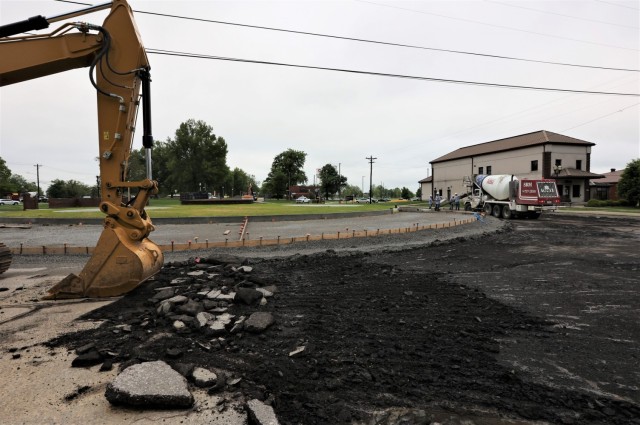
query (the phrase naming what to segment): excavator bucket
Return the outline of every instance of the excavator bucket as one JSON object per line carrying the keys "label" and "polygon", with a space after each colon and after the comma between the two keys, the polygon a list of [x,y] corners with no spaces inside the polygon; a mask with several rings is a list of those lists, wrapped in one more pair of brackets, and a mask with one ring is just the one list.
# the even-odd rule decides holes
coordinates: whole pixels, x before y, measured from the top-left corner
{"label": "excavator bucket", "polygon": [[134,289],[144,281],[158,272],[163,264],[163,253],[157,245],[146,237],[136,241],[128,235],[126,228],[105,226],[92,256],[79,275],[71,274],[50,289],[44,299],[57,299],[109,297],[122,295]]}

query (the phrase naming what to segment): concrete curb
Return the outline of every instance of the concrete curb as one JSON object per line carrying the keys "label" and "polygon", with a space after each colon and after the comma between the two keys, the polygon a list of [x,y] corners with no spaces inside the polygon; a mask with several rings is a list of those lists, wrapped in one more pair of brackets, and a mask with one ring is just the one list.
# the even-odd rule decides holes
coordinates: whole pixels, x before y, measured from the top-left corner
{"label": "concrete curb", "polygon": [[[303,242],[308,242],[324,240],[334,240],[381,236],[388,235],[410,233],[426,230],[448,228],[471,223],[477,220],[473,217],[461,220],[455,219],[449,221],[419,226],[418,223],[403,227],[372,230],[353,230],[342,232],[314,234],[309,233],[301,236],[279,237],[272,239],[263,238],[251,239],[245,235],[239,240],[210,241],[200,242],[196,238],[195,242],[181,243],[157,244],[163,252],[172,252],[198,250],[216,248],[260,247],[265,246],[284,245]],[[13,255],[91,255],[96,247],[82,246],[70,246],[66,244],[60,245],[31,247],[21,245],[11,249]],[[360,217],[363,215],[351,215],[348,217]],[[287,221],[282,219],[278,221]]]}

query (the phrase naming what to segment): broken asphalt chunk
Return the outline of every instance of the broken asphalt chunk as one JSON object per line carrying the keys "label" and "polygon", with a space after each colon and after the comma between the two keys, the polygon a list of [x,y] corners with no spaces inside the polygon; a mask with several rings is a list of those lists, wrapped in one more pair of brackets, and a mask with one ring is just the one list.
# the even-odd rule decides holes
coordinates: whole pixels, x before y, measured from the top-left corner
{"label": "broken asphalt chunk", "polygon": [[105,396],[110,403],[117,405],[124,405],[140,407],[179,408],[187,408],[192,406],[194,402],[193,395],[189,392],[186,379],[181,374],[174,370],[167,364],[161,361],[153,361],[130,366],[117,376],[112,383],[108,384]]}

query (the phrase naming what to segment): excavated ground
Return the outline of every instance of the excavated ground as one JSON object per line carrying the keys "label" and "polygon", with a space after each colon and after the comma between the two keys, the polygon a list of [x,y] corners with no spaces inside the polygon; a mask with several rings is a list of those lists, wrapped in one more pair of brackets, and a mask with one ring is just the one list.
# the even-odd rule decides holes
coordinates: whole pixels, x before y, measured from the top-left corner
{"label": "excavated ground", "polygon": [[[232,398],[257,398],[271,404],[282,424],[393,423],[511,423],[640,424],[640,294],[639,218],[553,215],[536,220],[514,220],[502,231],[402,249],[342,252],[329,249],[319,253],[275,258],[231,258],[220,256],[168,264],[153,281],[114,303],[87,314],[85,318],[105,321],[99,328],[68,334],[49,343],[74,349],[91,341],[103,352],[112,352],[121,368],[132,363],[159,359],[179,368],[189,364],[225,371]],[[277,286],[277,291],[264,307],[233,303],[228,310],[237,317],[261,310],[273,313],[275,324],[262,333],[227,333],[222,340],[197,331],[175,332],[170,318],[159,316],[151,299],[159,288],[168,286],[196,301],[202,301],[204,291],[223,287]],[[242,277],[229,266],[250,265],[253,270]],[[186,274],[199,269],[211,274],[207,281]],[[302,346],[305,351],[293,357],[289,354]],[[179,276],[187,280],[175,285]]]}

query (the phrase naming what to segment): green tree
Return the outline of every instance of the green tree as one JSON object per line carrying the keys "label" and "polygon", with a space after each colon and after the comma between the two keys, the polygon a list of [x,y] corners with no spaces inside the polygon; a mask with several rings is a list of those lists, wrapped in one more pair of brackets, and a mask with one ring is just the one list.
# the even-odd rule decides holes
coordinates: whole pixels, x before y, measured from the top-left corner
{"label": "green tree", "polygon": [[236,166],[229,174],[225,184],[228,189],[226,191],[232,196],[249,194],[249,188],[250,186],[253,193],[257,192],[259,188],[255,180],[255,176],[249,174]]}
{"label": "green tree", "polygon": [[629,162],[621,175],[617,186],[619,199],[625,199],[633,206],[640,207],[640,159],[636,159]]}
{"label": "green tree", "polygon": [[205,186],[208,190],[221,192],[228,178],[229,168],[226,163],[228,150],[226,141],[221,137],[216,137],[211,126],[202,121],[196,121],[191,119],[179,125],[174,139],[168,139],[164,145],[159,143],[153,151],[160,150],[153,156],[158,156],[168,172],[158,175],[159,184],[165,183],[170,190],[178,190],[182,192],[196,191]]}
{"label": "green tree", "polygon": [[401,189],[401,193],[400,195],[402,199],[411,199],[413,196],[413,194],[408,188],[404,187]]}
{"label": "green tree", "polygon": [[416,192],[416,197],[417,197],[422,199],[422,192],[421,187],[419,187]]}
{"label": "green tree", "polygon": [[[171,177],[167,164],[168,152],[167,143],[155,141],[152,151],[152,178],[158,182],[160,195],[166,195],[173,192]],[[138,181],[146,179],[147,175],[146,171],[146,156],[145,147],[140,149],[131,151],[128,165],[127,178],[128,181]]]}
{"label": "green tree", "polygon": [[275,169],[271,171],[269,175],[265,181],[262,189],[263,193],[268,193],[273,197],[277,199],[281,199],[287,194],[288,190],[288,177],[283,171]]}
{"label": "green tree", "polygon": [[319,175],[321,191],[324,193],[325,198],[333,197],[337,192],[340,192],[341,188],[346,185],[347,179],[345,175],[339,175],[338,171],[332,164],[327,164],[321,168]]}
{"label": "green tree", "polygon": [[38,189],[36,182],[28,182],[25,178],[20,175],[16,174],[12,174],[9,179],[9,183],[12,188],[14,192],[36,192]]}
{"label": "green tree", "polygon": [[52,181],[46,193],[49,198],[70,198],[79,197],[91,194],[92,188],[76,180],[71,180],[65,181],[58,179]]}
{"label": "green tree", "polygon": [[11,170],[7,166],[5,161],[0,156],[0,197],[4,196],[8,193],[12,193],[13,191],[10,180],[11,174]]}
{"label": "green tree", "polygon": [[342,195],[345,196],[351,196],[358,197],[363,196],[362,191],[360,187],[356,185],[350,185],[346,184],[342,190]]}
{"label": "green tree", "polygon": [[[287,192],[289,186],[307,182],[307,177],[303,170],[304,165],[306,158],[306,153],[292,149],[288,149],[275,157],[270,172],[265,181],[272,192],[274,185],[269,182],[275,178],[277,172],[280,172],[284,174],[286,178]],[[275,197],[275,191],[271,193]]]}

